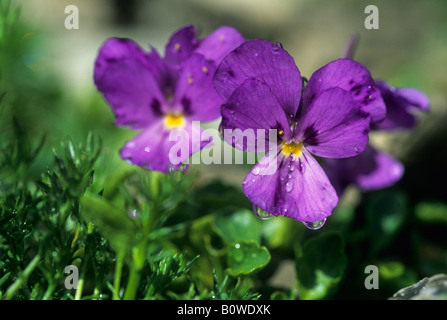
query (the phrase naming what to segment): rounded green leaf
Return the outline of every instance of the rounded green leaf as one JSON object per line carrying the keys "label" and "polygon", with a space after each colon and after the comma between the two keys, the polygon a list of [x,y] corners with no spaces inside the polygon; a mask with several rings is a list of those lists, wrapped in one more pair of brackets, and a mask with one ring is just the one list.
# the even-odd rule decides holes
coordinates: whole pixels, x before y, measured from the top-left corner
{"label": "rounded green leaf", "polygon": [[252,240],[259,243],[261,239],[261,221],[255,217],[252,211],[244,209],[228,214],[220,214],[215,217],[213,224],[216,233],[220,235],[225,242],[230,244],[238,242],[242,240],[250,241]]}
{"label": "rounded green leaf", "polygon": [[227,253],[227,262],[228,266],[227,271],[230,275],[235,276],[245,275],[249,274],[266,266],[269,261],[271,257],[269,252],[266,247],[260,246],[257,242],[253,241],[240,241],[230,246]]}

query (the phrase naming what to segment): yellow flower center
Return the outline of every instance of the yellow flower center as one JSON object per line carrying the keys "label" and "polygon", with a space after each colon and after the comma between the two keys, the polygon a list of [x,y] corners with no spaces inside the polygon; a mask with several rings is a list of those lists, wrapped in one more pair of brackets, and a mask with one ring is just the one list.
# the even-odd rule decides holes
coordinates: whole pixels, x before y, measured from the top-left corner
{"label": "yellow flower center", "polygon": [[185,124],[185,118],[183,115],[179,114],[169,114],[165,116],[164,121],[164,125],[166,129],[170,129],[183,128]]}
{"label": "yellow flower center", "polygon": [[303,144],[300,142],[297,143],[293,142],[286,142],[282,143],[282,153],[288,156],[292,154],[293,154],[296,156],[297,156],[301,155]]}

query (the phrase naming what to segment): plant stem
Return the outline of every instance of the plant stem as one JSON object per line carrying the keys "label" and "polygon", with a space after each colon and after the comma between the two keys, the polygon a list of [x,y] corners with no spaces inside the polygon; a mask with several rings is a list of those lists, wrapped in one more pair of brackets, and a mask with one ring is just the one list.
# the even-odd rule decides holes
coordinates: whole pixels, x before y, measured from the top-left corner
{"label": "plant stem", "polygon": [[53,294],[54,291],[56,286],[54,282],[51,282],[49,285],[49,286],[43,298],[42,299],[42,300],[46,300],[50,299],[52,294]]}
{"label": "plant stem", "polygon": [[38,265],[40,261],[40,256],[38,253],[32,260],[28,265],[20,276],[7,290],[4,298],[5,300],[9,300],[13,298],[17,292],[27,280],[34,270]]}
{"label": "plant stem", "polygon": [[119,300],[120,280],[121,280],[123,264],[124,256],[122,253],[119,253],[117,257],[116,265],[115,268],[114,281],[114,285],[113,300]]}
{"label": "plant stem", "polygon": [[82,295],[83,288],[84,282],[84,277],[82,276],[78,283],[77,290],[76,288],[76,293],[74,299],[75,300],[80,300]]}
{"label": "plant stem", "polygon": [[128,284],[125,292],[124,299],[125,300],[133,300],[135,299],[137,290],[140,282],[141,274],[141,269],[137,269],[136,267],[133,267],[130,274]]}

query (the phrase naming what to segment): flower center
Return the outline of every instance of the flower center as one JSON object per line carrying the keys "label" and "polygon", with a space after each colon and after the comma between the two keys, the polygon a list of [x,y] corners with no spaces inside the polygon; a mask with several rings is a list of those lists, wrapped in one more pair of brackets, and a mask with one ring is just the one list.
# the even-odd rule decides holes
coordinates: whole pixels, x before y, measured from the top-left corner
{"label": "flower center", "polygon": [[169,114],[165,116],[164,121],[164,125],[166,129],[170,129],[183,128],[185,124],[185,118],[183,115],[179,114]]}
{"label": "flower center", "polygon": [[297,156],[301,155],[303,144],[300,142],[297,143],[293,142],[286,142],[282,143],[282,153],[288,156],[292,154],[296,156]]}

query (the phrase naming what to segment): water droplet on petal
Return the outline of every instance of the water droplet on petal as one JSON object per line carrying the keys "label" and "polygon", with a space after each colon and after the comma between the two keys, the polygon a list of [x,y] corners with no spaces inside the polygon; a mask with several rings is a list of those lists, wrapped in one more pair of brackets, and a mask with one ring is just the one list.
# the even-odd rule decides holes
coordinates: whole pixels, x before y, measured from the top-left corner
{"label": "water droplet on petal", "polygon": [[253,174],[255,175],[259,175],[260,173],[260,168],[258,167],[254,167],[252,171]]}
{"label": "water droplet on petal", "polygon": [[151,148],[150,150],[150,147],[145,147],[144,151],[146,152],[150,152]]}
{"label": "water droplet on petal", "polygon": [[275,53],[279,52],[282,48],[282,44],[278,42],[279,43],[276,43],[272,44],[272,51]]}
{"label": "water droplet on petal", "polygon": [[354,151],[357,153],[359,153],[359,148],[358,147],[354,147]]}
{"label": "water droplet on petal", "polygon": [[292,181],[288,181],[286,184],[285,191],[286,189],[286,192],[290,193],[293,189],[294,184],[293,183]]}
{"label": "water droplet on petal", "polygon": [[303,223],[308,229],[313,230],[317,230],[321,228],[325,224],[326,220],[326,218],[323,218],[325,219],[319,221],[313,222],[303,222]]}
{"label": "water droplet on petal", "polygon": [[273,217],[274,216],[270,213],[266,211],[265,211],[253,204],[253,211],[258,218],[262,220],[267,220]]}

